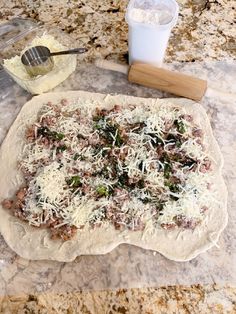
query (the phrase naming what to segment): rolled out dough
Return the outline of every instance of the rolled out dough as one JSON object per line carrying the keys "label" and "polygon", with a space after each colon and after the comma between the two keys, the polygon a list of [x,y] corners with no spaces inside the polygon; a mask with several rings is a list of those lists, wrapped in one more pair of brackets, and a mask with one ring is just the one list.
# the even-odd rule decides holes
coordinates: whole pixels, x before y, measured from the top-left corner
{"label": "rolled out dough", "polygon": [[122,243],[127,243],[147,249],[154,250],[175,261],[186,261],[192,259],[202,252],[210,248],[217,242],[220,235],[227,223],[228,216],[227,211],[227,190],[221,174],[223,162],[219,147],[215,139],[206,113],[201,105],[185,99],[150,99],[119,95],[114,96],[80,91],[71,91],[59,93],[49,93],[34,97],[25,104],[10,129],[4,141],[0,150],[0,204],[4,198],[11,198],[24,181],[23,176],[17,166],[17,159],[25,143],[24,136],[26,127],[34,122],[41,107],[48,101],[55,103],[65,98],[72,102],[77,102],[79,106],[84,101],[91,101],[91,106],[110,107],[115,104],[126,106],[127,104],[159,106],[163,104],[173,106],[185,107],[186,111],[194,116],[194,120],[200,125],[206,138],[206,149],[213,157],[215,161],[214,174],[220,201],[218,206],[206,212],[206,221],[193,230],[165,230],[160,228],[153,234],[128,231],[123,232],[116,230],[113,226],[108,224],[103,227],[93,229],[85,228],[78,231],[76,236],[71,240],[64,242],[60,240],[52,240],[49,236],[49,232],[45,229],[39,229],[31,226],[12,215],[10,211],[4,209],[0,205],[0,231],[8,245],[21,257],[34,260],[46,259],[66,262],[73,261],[78,255],[104,254],[110,251]]}

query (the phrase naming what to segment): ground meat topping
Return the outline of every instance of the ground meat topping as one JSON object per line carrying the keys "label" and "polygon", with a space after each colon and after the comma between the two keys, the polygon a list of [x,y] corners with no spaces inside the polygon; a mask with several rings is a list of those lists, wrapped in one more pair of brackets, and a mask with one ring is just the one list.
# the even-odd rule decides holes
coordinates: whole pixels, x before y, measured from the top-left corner
{"label": "ground meat topping", "polygon": [[108,109],[99,107],[94,110],[85,104],[78,106],[63,98],[58,105],[49,101],[42,109],[33,125],[29,125],[25,132],[26,146],[19,162],[26,184],[18,190],[13,198],[3,200],[2,206],[21,219],[36,227],[50,229],[52,239],[70,240],[81,229],[86,227],[99,228],[105,221],[111,224],[117,229],[122,230],[141,231],[145,229],[147,219],[151,219],[154,228],[161,228],[169,230],[176,228],[193,229],[200,223],[209,207],[204,200],[210,198],[214,187],[213,183],[208,180],[208,174],[212,169],[212,159],[205,154],[203,131],[194,122],[193,116],[178,108],[160,107],[158,111],[151,107],[142,107],[132,104],[124,108],[118,103]]}

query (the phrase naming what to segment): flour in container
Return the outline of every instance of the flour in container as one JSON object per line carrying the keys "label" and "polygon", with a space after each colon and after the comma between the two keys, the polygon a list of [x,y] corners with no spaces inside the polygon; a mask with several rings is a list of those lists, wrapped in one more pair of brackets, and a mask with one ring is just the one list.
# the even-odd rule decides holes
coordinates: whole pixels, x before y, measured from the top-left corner
{"label": "flour in container", "polygon": [[167,24],[172,20],[173,16],[170,11],[166,8],[148,9],[136,8],[132,8],[130,16],[134,22],[149,24],[154,25],[163,25]]}

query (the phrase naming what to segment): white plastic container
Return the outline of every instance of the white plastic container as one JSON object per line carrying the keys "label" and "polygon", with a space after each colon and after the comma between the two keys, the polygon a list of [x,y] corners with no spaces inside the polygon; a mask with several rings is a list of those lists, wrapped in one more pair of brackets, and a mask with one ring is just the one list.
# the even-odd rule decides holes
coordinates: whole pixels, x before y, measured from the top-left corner
{"label": "white plastic container", "polygon": [[172,28],[176,25],[179,9],[177,2],[174,0],[131,0],[129,3],[126,14],[126,20],[129,26],[129,34],[128,38],[129,48],[129,63],[131,64],[136,61],[152,64],[157,66],[161,66],[165,55],[165,53]]}

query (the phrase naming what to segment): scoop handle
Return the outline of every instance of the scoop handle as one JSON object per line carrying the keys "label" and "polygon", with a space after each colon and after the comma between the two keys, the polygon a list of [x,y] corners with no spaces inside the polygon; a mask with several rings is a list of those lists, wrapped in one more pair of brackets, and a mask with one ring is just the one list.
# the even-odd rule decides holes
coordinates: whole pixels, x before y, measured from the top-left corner
{"label": "scoop handle", "polygon": [[71,54],[79,54],[84,53],[89,49],[85,48],[76,48],[72,49],[64,51],[54,52],[50,52],[50,56],[64,55]]}

